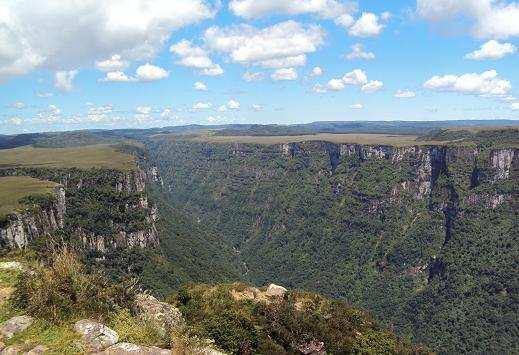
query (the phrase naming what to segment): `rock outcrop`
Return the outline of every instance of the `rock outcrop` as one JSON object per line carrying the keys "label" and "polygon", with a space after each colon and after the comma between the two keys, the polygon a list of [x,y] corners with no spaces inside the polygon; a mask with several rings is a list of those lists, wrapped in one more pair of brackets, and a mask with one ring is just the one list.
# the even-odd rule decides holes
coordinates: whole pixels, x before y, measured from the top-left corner
{"label": "rock outcrop", "polygon": [[84,319],[79,321],[74,324],[74,329],[77,333],[81,335],[82,339],[87,347],[91,351],[98,351],[103,350],[117,343],[119,339],[118,335],[115,331],[104,325],[98,322],[91,320]]}
{"label": "rock outcrop", "polygon": [[15,212],[9,215],[4,225],[0,227],[0,246],[11,248],[25,248],[34,240],[51,233],[60,228],[63,228],[66,209],[65,189],[61,186],[55,188],[54,193],[55,199],[50,205],[37,207],[36,210],[30,210],[19,212]]}
{"label": "rock outcrop", "polygon": [[136,298],[134,305],[135,310],[139,317],[145,322],[152,325],[159,333],[163,337],[174,328],[183,326],[185,322],[181,313],[177,308],[167,303],[161,302],[154,297],[148,294],[138,294]]}
{"label": "rock outcrop", "polygon": [[22,332],[28,328],[33,322],[33,318],[29,316],[24,315],[20,316],[17,316],[10,319],[3,324],[0,328],[0,338],[6,339],[8,340],[18,333]]}

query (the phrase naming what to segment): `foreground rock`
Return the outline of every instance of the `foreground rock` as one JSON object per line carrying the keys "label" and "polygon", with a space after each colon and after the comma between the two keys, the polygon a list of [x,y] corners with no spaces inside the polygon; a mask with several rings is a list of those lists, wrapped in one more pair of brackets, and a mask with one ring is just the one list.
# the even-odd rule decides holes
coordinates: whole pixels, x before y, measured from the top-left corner
{"label": "foreground rock", "polygon": [[287,291],[287,289],[281,286],[273,284],[270,284],[267,289],[266,294],[269,297],[283,297]]}
{"label": "foreground rock", "polygon": [[125,354],[140,354],[161,355],[169,355],[173,353],[169,350],[156,347],[143,346],[130,343],[119,343],[114,345],[113,345],[106,349],[102,354],[124,355]]}
{"label": "foreground rock", "polygon": [[17,316],[10,319],[3,324],[0,328],[0,338],[9,339],[15,335],[27,329],[33,322],[33,318],[29,316]]}
{"label": "foreground rock", "polygon": [[92,320],[88,320],[84,319],[86,320],[81,320],[75,323],[74,328],[75,331],[80,334],[82,338],[89,350],[94,351],[100,351],[105,349],[117,343],[119,338],[117,333],[113,330],[106,326],[102,324]]}
{"label": "foreground rock", "polygon": [[161,336],[166,336],[172,329],[183,326],[185,322],[181,313],[177,308],[169,304],[159,301],[151,295],[145,294],[139,294],[136,298],[134,306],[139,318],[155,327]]}

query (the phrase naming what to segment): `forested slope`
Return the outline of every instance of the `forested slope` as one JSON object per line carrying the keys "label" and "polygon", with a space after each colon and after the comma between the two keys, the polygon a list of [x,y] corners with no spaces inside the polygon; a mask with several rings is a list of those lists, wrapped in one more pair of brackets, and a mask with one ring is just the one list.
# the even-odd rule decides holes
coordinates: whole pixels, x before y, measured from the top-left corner
{"label": "forested slope", "polygon": [[272,281],[291,287],[318,291],[371,309],[377,317],[400,331],[441,351],[452,352],[505,352],[518,349],[517,306],[518,279],[516,275],[518,250],[517,203],[519,154],[517,148],[494,148],[489,143],[442,146],[420,145],[398,147],[379,145],[335,144],[324,142],[309,142],[267,145],[200,142],[180,137],[163,136],[150,140],[147,145],[152,160],[158,165],[170,205],[191,215],[191,221],[236,250],[232,262],[242,264],[242,278],[259,285]]}

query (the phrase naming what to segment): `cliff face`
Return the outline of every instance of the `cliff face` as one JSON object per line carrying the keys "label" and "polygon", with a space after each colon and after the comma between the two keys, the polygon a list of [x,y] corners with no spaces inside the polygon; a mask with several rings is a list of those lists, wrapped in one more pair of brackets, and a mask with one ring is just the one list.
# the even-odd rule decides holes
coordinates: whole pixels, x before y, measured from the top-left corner
{"label": "cliff face", "polygon": [[56,187],[54,191],[54,200],[49,206],[41,207],[36,207],[34,211],[17,212],[10,215],[5,225],[0,228],[0,246],[11,248],[26,248],[32,241],[50,234],[59,229],[64,227],[64,221],[66,210],[66,204],[65,191],[63,187]]}
{"label": "cliff face", "polygon": [[[243,277],[258,285],[271,281],[292,287],[318,291],[371,309],[376,315],[419,340],[435,345],[446,352],[468,352],[476,350],[482,341],[486,348],[498,352],[512,335],[501,326],[491,328],[476,341],[469,334],[480,334],[479,324],[483,324],[489,312],[508,314],[512,300],[514,260],[517,254],[516,207],[518,184],[519,153],[517,148],[499,149],[486,146],[404,146],[341,144],[326,142],[307,142],[271,145],[243,144],[220,144],[182,140],[169,141],[158,139],[147,148],[158,165],[172,207],[187,211],[196,223],[227,242],[235,250],[237,262],[243,266]],[[450,338],[443,329],[455,329],[456,337],[448,344],[442,344],[442,339]],[[465,313],[471,325],[452,316]]]}
{"label": "cliff face", "polygon": [[146,190],[147,183],[159,178],[157,172],[148,174],[139,168],[127,172],[104,170],[95,170],[83,171],[75,169],[10,169],[1,171],[2,175],[26,175],[46,179],[60,183],[61,187],[56,190],[56,201],[52,206],[21,214],[15,214],[5,228],[0,229],[0,239],[8,248],[23,248],[29,245],[31,241],[51,234],[59,229],[66,231],[73,241],[90,251],[102,254],[118,249],[156,247],[159,242],[156,224],[158,213],[156,207],[148,201]]}

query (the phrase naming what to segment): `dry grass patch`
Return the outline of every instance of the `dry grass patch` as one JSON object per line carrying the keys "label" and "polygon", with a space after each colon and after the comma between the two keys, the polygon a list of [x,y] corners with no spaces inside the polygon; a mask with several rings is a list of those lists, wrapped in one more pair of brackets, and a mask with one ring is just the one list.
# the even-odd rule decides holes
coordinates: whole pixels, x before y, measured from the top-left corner
{"label": "dry grass patch", "polygon": [[112,146],[104,144],[96,145],[67,148],[37,148],[26,146],[13,149],[0,150],[0,168],[13,167],[30,167],[53,168],[77,168],[81,169],[98,168],[102,168],[122,170],[132,170],[135,166],[135,157],[115,150]]}
{"label": "dry grass patch", "polygon": [[53,189],[57,184],[53,182],[36,179],[31,177],[21,176],[6,177],[0,177],[0,216],[4,216],[24,206],[18,202],[22,198],[31,195],[49,194],[52,193]]}

